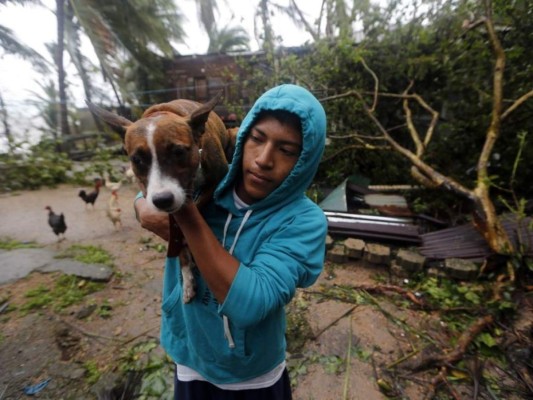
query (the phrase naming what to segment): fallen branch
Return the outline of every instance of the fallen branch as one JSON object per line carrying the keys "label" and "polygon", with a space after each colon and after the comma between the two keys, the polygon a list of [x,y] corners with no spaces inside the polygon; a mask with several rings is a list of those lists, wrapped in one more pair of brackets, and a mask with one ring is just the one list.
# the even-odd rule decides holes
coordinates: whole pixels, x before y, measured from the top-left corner
{"label": "fallen branch", "polygon": [[[359,285],[354,285],[337,287],[346,290],[358,290],[365,291],[371,293],[378,293],[383,294],[387,292],[393,292],[404,296],[411,301],[421,307],[425,307],[425,304],[411,291],[398,286],[392,285],[372,285],[363,284]],[[346,301],[346,299],[327,293],[324,291],[311,291],[307,290],[306,293],[313,294],[318,294],[326,297],[331,298],[342,301]]]}
{"label": "fallen branch", "polygon": [[383,294],[387,292],[393,292],[404,296],[411,301],[419,306],[423,307],[426,305],[418,298],[417,298],[415,294],[411,291],[401,287],[393,285],[371,285],[361,284],[363,285],[351,286],[352,289],[357,290],[363,290],[367,292],[374,293],[378,293]]}
{"label": "fallen branch", "polygon": [[326,326],[320,330],[317,334],[312,337],[313,340],[315,340],[323,333],[332,326],[336,324],[339,321],[351,313],[357,306],[358,305],[355,305],[351,307],[345,312]]}
{"label": "fallen branch", "polygon": [[117,345],[118,346],[123,346],[127,344],[132,342],[138,338],[144,336],[150,332],[151,331],[159,327],[159,325],[157,325],[150,328],[135,336],[124,341]]}
{"label": "fallen branch", "polygon": [[486,327],[494,322],[494,317],[491,315],[487,315],[480,318],[469,327],[466,331],[462,333],[457,342],[455,349],[447,354],[434,354],[420,360],[420,362],[409,367],[413,371],[420,371],[436,367],[453,364],[462,359],[468,347],[472,342]]}

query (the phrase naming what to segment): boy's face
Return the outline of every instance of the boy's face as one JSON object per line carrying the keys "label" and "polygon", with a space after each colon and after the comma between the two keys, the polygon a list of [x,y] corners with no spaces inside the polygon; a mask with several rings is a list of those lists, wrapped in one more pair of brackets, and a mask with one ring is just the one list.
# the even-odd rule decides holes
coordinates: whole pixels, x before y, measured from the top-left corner
{"label": "boy's face", "polygon": [[302,146],[302,136],[300,132],[291,126],[282,124],[274,117],[268,116],[259,120],[253,125],[249,134],[244,143],[242,163],[242,176],[236,187],[237,194],[241,200],[249,205],[266,197],[278,187],[289,174],[299,158]]}

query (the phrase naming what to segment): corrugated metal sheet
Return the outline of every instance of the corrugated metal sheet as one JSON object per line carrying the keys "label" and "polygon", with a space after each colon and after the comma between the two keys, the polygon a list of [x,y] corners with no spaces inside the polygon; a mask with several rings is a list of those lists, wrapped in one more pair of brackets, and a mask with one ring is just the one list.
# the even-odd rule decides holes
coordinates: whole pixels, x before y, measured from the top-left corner
{"label": "corrugated metal sheet", "polygon": [[345,213],[325,211],[328,222],[328,232],[332,234],[337,234],[364,239],[377,239],[414,244],[421,244],[418,227],[412,224],[412,219],[406,218],[398,218],[368,215]]}
{"label": "corrugated metal sheet", "polygon": [[[472,224],[468,224],[450,228],[420,235],[422,243],[420,250],[421,254],[431,259],[459,258],[475,260],[482,260],[493,254],[485,240]],[[524,253],[533,257],[533,239],[532,218],[527,218],[519,222],[511,215],[506,215],[502,217],[502,225],[516,247],[520,242],[524,247]]]}
{"label": "corrugated metal sheet", "polygon": [[370,207],[381,206],[393,206],[407,208],[407,204],[406,200],[403,196],[391,194],[367,194],[363,196],[365,201]]}

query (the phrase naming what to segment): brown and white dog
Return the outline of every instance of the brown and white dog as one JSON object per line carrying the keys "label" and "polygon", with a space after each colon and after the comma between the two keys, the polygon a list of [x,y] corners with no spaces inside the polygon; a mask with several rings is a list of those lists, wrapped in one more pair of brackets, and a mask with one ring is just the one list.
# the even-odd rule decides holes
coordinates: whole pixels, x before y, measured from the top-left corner
{"label": "brown and white dog", "polygon": [[188,303],[195,295],[195,283],[192,271],[193,263],[192,258],[176,225],[171,214],[180,209],[187,200],[194,198],[200,209],[212,196],[217,184],[227,172],[228,162],[233,154],[234,140],[217,114],[212,111],[221,97],[221,93],[204,105],[190,100],[181,99],[155,105],[148,108],[136,122],[132,121],[87,102],[89,109],[98,117],[123,133],[124,147],[129,157],[134,174],[144,189],[147,202],[156,208],[169,214],[170,226],[170,238],[168,248],[168,256],[179,256],[182,269],[183,283],[183,302]]}

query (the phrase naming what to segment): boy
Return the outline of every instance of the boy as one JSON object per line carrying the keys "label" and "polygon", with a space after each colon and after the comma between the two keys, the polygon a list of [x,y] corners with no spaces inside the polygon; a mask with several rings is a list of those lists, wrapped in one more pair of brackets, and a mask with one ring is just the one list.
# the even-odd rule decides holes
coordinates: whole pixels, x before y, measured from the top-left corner
{"label": "boy", "polygon": [[[285,305],[289,303],[298,287],[308,287],[315,282],[323,268],[327,222],[322,210],[305,195],[305,191],[312,182],[324,149],[326,129],[326,116],[323,108],[315,97],[303,87],[287,84],[270,89],[258,99],[240,126],[233,161],[226,176],[217,188],[213,200],[201,213],[193,202],[189,202],[173,215],[185,238],[198,268],[196,272],[197,294],[191,303],[183,304],[179,260],[175,256],[166,259],[163,291],[161,344],[176,363],[175,399],[199,400],[214,399],[291,399],[291,388],[285,364]],[[143,227],[168,239],[168,217],[151,210],[144,199],[136,199],[135,208]]]}

